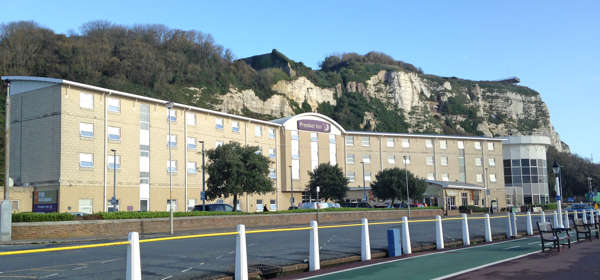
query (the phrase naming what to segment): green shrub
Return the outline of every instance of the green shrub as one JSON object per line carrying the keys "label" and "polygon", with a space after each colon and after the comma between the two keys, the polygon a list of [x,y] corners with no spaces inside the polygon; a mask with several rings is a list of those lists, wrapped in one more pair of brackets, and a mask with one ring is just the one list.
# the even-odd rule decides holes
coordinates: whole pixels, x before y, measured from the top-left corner
{"label": "green shrub", "polygon": [[488,208],[471,205],[466,205],[468,206],[459,206],[459,211],[462,212],[470,212],[468,211],[477,212],[488,212]]}
{"label": "green shrub", "polygon": [[67,213],[41,213],[25,212],[23,213],[16,213],[12,214],[12,222],[34,222],[55,221],[69,221],[74,220],[75,216]]}

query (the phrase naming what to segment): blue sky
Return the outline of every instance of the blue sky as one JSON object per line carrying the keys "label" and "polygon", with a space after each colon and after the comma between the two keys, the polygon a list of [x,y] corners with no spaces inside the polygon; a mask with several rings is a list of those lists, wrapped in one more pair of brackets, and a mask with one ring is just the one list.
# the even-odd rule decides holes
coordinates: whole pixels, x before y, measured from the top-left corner
{"label": "blue sky", "polygon": [[588,158],[593,154],[594,162],[600,162],[600,145],[594,143],[600,139],[600,130],[595,122],[600,111],[600,28],[600,1],[334,1],[35,1],[21,0],[3,2],[0,23],[21,20],[32,20],[59,33],[77,32],[82,24],[94,20],[105,20],[122,25],[145,24],[163,24],[171,28],[201,31],[212,35],[217,43],[231,50],[238,58],[264,53],[276,48],[291,58],[315,68],[324,57],[331,53],[381,51],[401,60],[415,64],[427,73],[479,80],[490,80],[513,76],[521,78],[521,84],[539,91],[551,111],[551,120],[563,140],[571,146],[572,151]]}

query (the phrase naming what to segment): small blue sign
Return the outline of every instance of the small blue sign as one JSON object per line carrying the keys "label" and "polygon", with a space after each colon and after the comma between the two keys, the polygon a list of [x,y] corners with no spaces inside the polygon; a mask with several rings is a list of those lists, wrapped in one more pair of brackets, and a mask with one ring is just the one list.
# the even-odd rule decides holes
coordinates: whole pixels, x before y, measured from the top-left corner
{"label": "small blue sign", "polygon": [[206,200],[205,192],[203,190],[201,193],[201,200]]}
{"label": "small blue sign", "polygon": [[561,199],[560,195],[556,195],[556,198],[554,198],[558,201],[562,200]]}
{"label": "small blue sign", "polygon": [[574,197],[568,197],[568,202],[574,202],[575,201]]}

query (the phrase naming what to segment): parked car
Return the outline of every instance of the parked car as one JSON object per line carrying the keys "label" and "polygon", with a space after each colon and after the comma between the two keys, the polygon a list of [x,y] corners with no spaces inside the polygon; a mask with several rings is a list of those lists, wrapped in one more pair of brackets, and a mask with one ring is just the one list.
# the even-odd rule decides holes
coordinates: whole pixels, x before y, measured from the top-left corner
{"label": "parked car", "polygon": [[370,204],[366,202],[344,202],[340,203],[341,207],[348,208],[372,208],[374,207]]}
{"label": "parked car", "polygon": [[[566,208],[565,210],[569,212],[569,218],[575,217],[574,216],[573,212],[577,212],[578,216],[577,215],[578,219],[582,219],[583,217],[583,211],[593,211],[594,209],[591,205],[583,203],[579,203],[577,204],[573,204]],[[586,218],[590,218],[588,213],[588,217]]]}
{"label": "parked car", "polygon": [[299,208],[302,209],[317,209],[317,206],[320,210],[321,209],[329,208],[329,207],[328,203],[324,202],[305,202],[301,204]]}
{"label": "parked car", "polygon": [[341,208],[340,204],[338,203],[328,202],[327,205],[328,203],[328,208]]}
{"label": "parked car", "polygon": [[203,205],[196,205],[192,211],[216,211],[229,212],[233,212],[233,208],[231,205],[225,204],[206,204],[204,208]]}

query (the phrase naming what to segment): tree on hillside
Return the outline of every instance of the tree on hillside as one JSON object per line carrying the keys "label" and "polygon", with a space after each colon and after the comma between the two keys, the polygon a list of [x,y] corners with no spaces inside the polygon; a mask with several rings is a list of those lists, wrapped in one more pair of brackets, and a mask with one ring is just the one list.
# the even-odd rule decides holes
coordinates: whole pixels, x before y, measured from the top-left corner
{"label": "tree on hillside", "polygon": [[408,174],[409,194],[410,200],[421,199],[426,188],[426,182],[422,179],[415,176],[409,171],[397,168],[381,170],[376,176],[376,181],[371,186],[374,195],[378,198],[386,200],[391,198],[392,203],[396,200],[406,200],[407,197],[406,192],[406,177]]}
{"label": "tree on hillside", "polygon": [[235,142],[220,146],[207,152],[209,162],[207,168],[208,175],[206,197],[211,200],[216,198],[233,196],[233,207],[237,212],[238,196],[244,193],[252,194],[257,193],[261,194],[273,191],[273,183],[268,177],[270,160],[259,153],[258,147],[254,146],[240,146],[240,144]]}
{"label": "tree on hillside", "polygon": [[592,177],[592,189],[600,190],[598,186],[600,183],[600,164],[596,164],[577,155],[565,152],[559,152],[554,147],[550,146],[547,151],[547,164],[548,184],[550,192],[550,198],[555,197],[554,188],[555,190],[555,176],[553,173],[552,166],[555,160],[561,167],[561,174],[560,182],[563,195],[567,197],[574,196],[582,197],[589,192],[589,186],[587,177]]}
{"label": "tree on hillside", "polygon": [[348,190],[348,180],[344,175],[341,169],[337,164],[333,166],[327,163],[321,163],[316,169],[311,172],[309,172],[310,180],[308,187],[312,197],[316,197],[316,189],[318,185],[320,188],[319,197],[325,200],[330,200],[339,201],[343,200]]}

